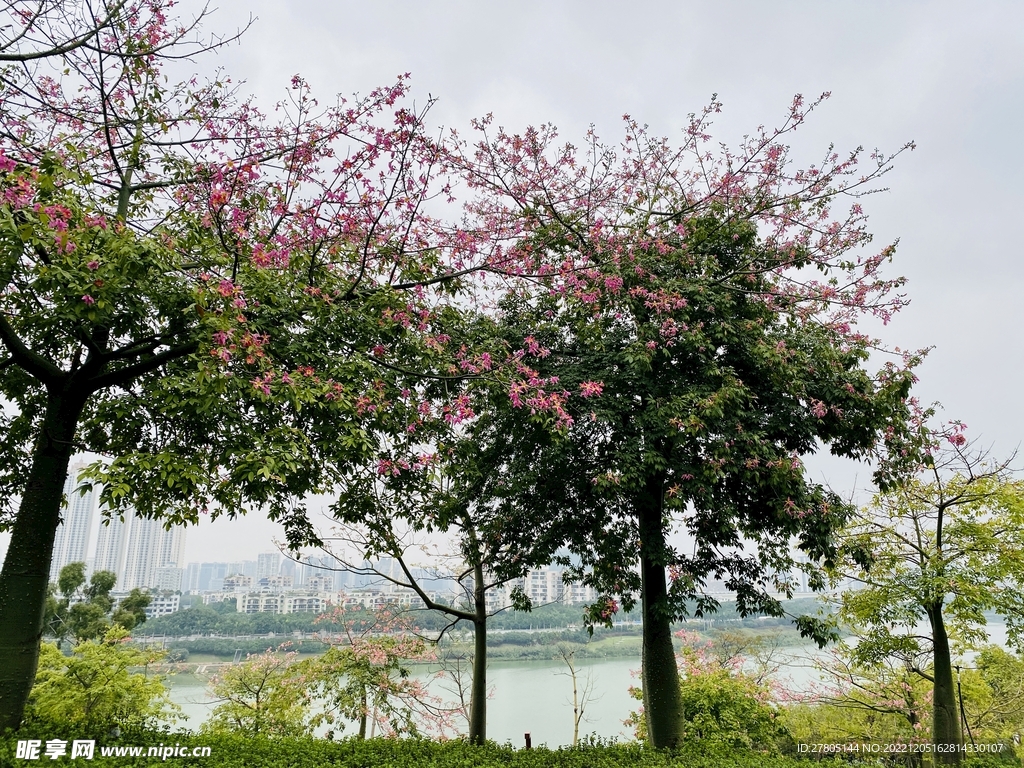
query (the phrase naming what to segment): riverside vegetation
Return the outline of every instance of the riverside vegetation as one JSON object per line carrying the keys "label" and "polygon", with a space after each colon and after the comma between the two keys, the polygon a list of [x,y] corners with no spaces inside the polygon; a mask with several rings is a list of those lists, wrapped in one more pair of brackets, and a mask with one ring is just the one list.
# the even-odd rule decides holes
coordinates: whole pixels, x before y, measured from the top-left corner
{"label": "riverside vegetation", "polygon": [[[458,734],[460,711],[440,711],[441,702],[422,689],[404,683],[407,662],[425,658],[423,645],[396,645],[387,636],[347,645],[346,658],[325,656],[302,660],[286,649],[250,657],[212,681],[212,693],[220,699],[213,716],[197,734],[173,731],[176,713],[158,676],[144,674],[140,666],[160,662],[161,651],[144,651],[123,642],[127,632],[115,627],[102,640],[79,643],[69,658],[47,644],[24,727],[5,739],[10,756],[18,738],[94,738],[102,745],[178,744],[211,747],[214,758],[182,760],[183,764],[275,766],[287,755],[289,765],[396,765],[649,766],[668,765],[791,768],[823,757],[799,752],[797,744],[849,744],[922,743],[920,731],[903,714],[885,709],[887,693],[880,682],[848,693],[846,698],[815,698],[787,690],[771,677],[773,657],[765,638],[741,632],[721,633],[716,643],[683,630],[677,637],[687,738],[673,753],[643,748],[646,721],[636,712],[632,718],[640,744],[610,744],[584,739],[576,749],[534,750],[431,740],[423,737]],[[977,743],[1001,746],[1003,751],[970,758],[971,765],[1018,764],[1012,737],[1024,726],[1020,693],[1024,685],[1024,660],[995,647],[983,649],[971,670],[962,672],[964,710]],[[335,740],[312,737],[312,728],[326,723],[337,729]],[[376,722],[384,739],[368,738],[367,719]],[[312,711],[311,706],[319,694],[335,704]],[[148,765],[148,760],[117,757],[117,764]],[[923,707],[928,693],[920,684],[913,687]],[[846,754],[836,764],[847,764],[854,755]]]}

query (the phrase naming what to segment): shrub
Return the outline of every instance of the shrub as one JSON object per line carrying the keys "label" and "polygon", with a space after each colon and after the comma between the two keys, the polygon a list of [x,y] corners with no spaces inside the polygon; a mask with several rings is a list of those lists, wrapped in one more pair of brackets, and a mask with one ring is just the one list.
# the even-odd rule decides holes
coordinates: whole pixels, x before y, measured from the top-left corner
{"label": "shrub", "polygon": [[90,733],[102,732],[113,727],[148,725],[176,720],[178,707],[171,703],[161,677],[142,674],[131,670],[161,661],[165,653],[155,650],[142,650],[127,644],[128,632],[116,625],[107,632],[102,641],[89,641],[78,644],[70,656],[64,656],[54,643],[43,643],[34,686],[31,692],[26,717],[27,722],[82,729]]}

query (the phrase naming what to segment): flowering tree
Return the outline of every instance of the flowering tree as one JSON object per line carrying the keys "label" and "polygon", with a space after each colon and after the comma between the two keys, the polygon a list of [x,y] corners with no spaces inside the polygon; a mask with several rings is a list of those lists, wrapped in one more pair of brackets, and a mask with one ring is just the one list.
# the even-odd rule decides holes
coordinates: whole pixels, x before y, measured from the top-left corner
{"label": "flowering tree", "polygon": [[[874,153],[869,171],[858,170],[859,150],[843,158],[830,149],[821,164],[797,171],[784,142],[814,108],[797,99],[781,128],[756,132],[735,151],[710,152],[708,122],[717,105],[694,117],[679,146],[656,138],[627,117],[625,141],[616,149],[591,134],[582,148],[559,144],[550,126],[515,135],[481,120],[478,140],[463,155],[468,183],[479,193],[472,210],[515,236],[504,254],[537,274],[499,307],[505,338],[522,378],[508,392],[517,410],[505,409],[497,398],[478,404],[474,440],[500,458],[488,484],[495,541],[512,550],[541,537],[565,541],[584,561],[577,575],[606,593],[592,617],[602,621],[639,591],[644,619],[644,707],[653,744],[672,747],[681,737],[679,688],[669,626],[696,599],[699,613],[715,607],[703,594],[708,577],[720,578],[737,593],[740,612],[781,612],[771,575],[791,570],[793,540],[814,561],[834,556],[832,538],[847,512],[839,498],[806,480],[800,458],[826,444],[837,456],[864,457],[905,409],[912,355],[871,374],[864,367],[874,342],[856,330],[855,321],[866,314],[886,320],[903,303],[895,281],[880,274],[895,249],[864,250],[870,239],[859,201],[834,216],[840,198],[858,196],[889,167],[891,157]],[[666,543],[675,521],[694,539],[693,555],[686,555]],[[802,629],[823,639],[824,628],[805,618]]]}
{"label": "flowering tree", "polygon": [[[486,483],[493,511],[487,529],[508,550],[521,551],[524,542],[563,541],[580,559],[572,574],[606,595],[590,618],[607,623],[620,603],[629,609],[639,591],[644,621],[644,708],[653,743],[667,747],[679,740],[679,690],[669,624],[695,607],[698,616],[718,607],[704,592],[714,577],[736,592],[739,612],[782,615],[782,605],[771,595],[791,589],[788,574],[795,568],[794,543],[813,562],[834,557],[834,536],[849,510],[836,495],[806,479],[800,457],[827,443],[837,455],[859,456],[871,449],[882,430],[900,415],[910,382],[909,373],[872,375],[865,370],[866,340],[854,341],[829,325],[801,322],[759,297],[771,290],[769,272],[757,269],[751,253],[766,253],[753,228],[711,218],[688,220],[688,234],[668,253],[633,254],[640,270],[657,274],[659,290],[670,306],[660,306],[646,279],[624,269],[620,291],[593,304],[571,304],[559,294],[503,303],[509,339],[528,332],[537,349],[530,362],[539,374],[582,396],[565,400],[562,438],[507,408],[480,422],[476,440],[504,459]],[[686,553],[670,545],[669,533],[677,523],[694,544]],[[800,629],[823,640],[825,628],[806,617]],[[731,276],[742,268],[738,286]]]}
{"label": "flowering tree", "polygon": [[297,672],[297,654],[282,646],[276,650],[270,649],[260,654],[251,654],[241,663],[230,666],[210,680],[210,693],[214,707],[202,729],[209,732],[238,732],[253,736],[296,736],[310,733],[307,691],[302,678]]}
{"label": "flowering tree", "polygon": [[939,430],[919,429],[916,451],[904,441],[894,441],[895,459],[903,468],[916,455],[916,472],[895,476],[867,509],[857,514],[843,532],[842,556],[835,571],[837,578],[851,578],[861,587],[839,594],[840,616],[861,638],[849,655],[862,665],[889,663],[895,657],[908,672],[929,682],[931,689],[932,739],[940,762],[960,762],[963,737],[953,669],[955,654],[985,643],[985,611],[994,611],[1005,616],[1010,643],[1021,643],[1020,611],[1024,600],[1024,571],[1018,555],[1024,545],[1024,484],[1012,478],[1007,462],[993,462],[969,444],[960,423]]}
{"label": "flowering tree", "polygon": [[323,706],[310,722],[314,727],[326,724],[328,738],[341,733],[346,720],[358,722],[358,739],[372,737],[379,731],[381,736],[417,735],[422,727],[444,736],[452,731],[456,709],[447,705],[420,682],[411,678],[406,664],[433,660],[433,649],[421,638],[416,636],[407,622],[387,608],[375,612],[371,623],[355,622],[341,607],[326,615],[324,621],[343,627],[340,633],[323,637],[331,646],[323,656],[303,662],[299,670],[308,696],[319,701]]}
{"label": "flowering tree", "polygon": [[285,524],[291,543],[303,542],[312,533],[298,500],[330,485],[338,467],[370,456],[387,434],[402,434],[422,416],[399,397],[405,382],[446,352],[434,325],[464,274],[486,266],[489,258],[471,232],[446,226],[423,212],[423,204],[449,184],[438,173],[438,148],[422,132],[422,112],[403,107],[405,80],[352,101],[321,108],[298,77],[271,120],[219,73],[174,84],[165,76],[165,64],[189,60],[226,42],[198,37],[200,18],[184,24],[172,18],[165,0],[94,1],[79,4],[8,2],[0,26],[0,248],[0,463],[0,525],[13,534],[0,580],[0,728],[18,724],[36,667],[51,552],[70,455],[87,450],[109,458],[93,469],[108,507],[179,522],[261,506]]}

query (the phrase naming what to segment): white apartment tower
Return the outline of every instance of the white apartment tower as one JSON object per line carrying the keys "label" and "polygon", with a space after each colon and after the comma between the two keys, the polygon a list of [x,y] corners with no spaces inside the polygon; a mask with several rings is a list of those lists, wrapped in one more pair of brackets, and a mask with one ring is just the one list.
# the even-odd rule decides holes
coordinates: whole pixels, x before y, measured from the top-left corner
{"label": "white apartment tower", "polygon": [[259,553],[257,560],[257,567],[256,580],[268,577],[280,575],[281,559],[281,554],[278,552]]}
{"label": "white apartment tower", "polygon": [[[181,526],[174,526],[165,531],[163,521],[138,517],[133,518],[128,538],[127,552],[124,577],[120,584],[120,590],[130,590],[136,588],[156,588],[167,585],[171,578],[168,569],[184,569],[185,528]],[[180,574],[177,580],[180,589]]]}
{"label": "white apartment tower", "polygon": [[101,521],[98,533],[96,549],[94,557],[94,571],[104,570],[113,572],[118,576],[117,589],[121,588],[124,578],[126,550],[130,517],[123,519],[115,515],[107,521]]}
{"label": "white apartment tower", "polygon": [[63,491],[67,506],[62,511],[62,521],[56,531],[49,578],[51,582],[56,581],[61,569],[72,562],[85,562],[95,507],[95,491],[92,489],[80,494],[79,473],[85,464],[77,464],[69,468]]}

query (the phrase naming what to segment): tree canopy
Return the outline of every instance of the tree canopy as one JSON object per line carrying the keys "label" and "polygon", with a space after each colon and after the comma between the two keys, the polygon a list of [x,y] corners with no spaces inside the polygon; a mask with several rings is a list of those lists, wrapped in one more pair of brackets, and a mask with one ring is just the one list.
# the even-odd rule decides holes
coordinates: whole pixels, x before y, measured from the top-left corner
{"label": "tree canopy", "polygon": [[109,571],[95,571],[86,582],[84,561],[70,564],[62,568],[56,584],[51,584],[47,597],[45,619],[46,633],[57,639],[58,649],[65,638],[70,637],[77,642],[100,639],[115,624],[128,631],[146,621],[145,609],[152,599],[137,588],[117,603],[110,594],[116,583],[116,574]]}

